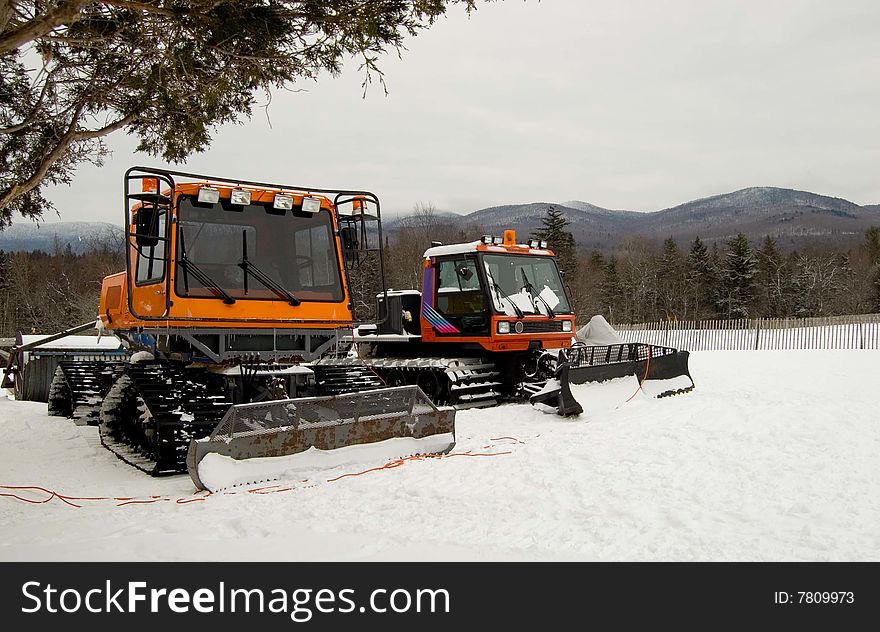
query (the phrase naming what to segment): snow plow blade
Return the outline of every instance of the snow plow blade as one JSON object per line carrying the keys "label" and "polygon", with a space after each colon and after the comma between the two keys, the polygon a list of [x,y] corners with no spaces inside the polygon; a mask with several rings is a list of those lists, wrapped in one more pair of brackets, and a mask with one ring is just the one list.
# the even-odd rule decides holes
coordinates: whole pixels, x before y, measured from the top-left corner
{"label": "snow plow blade", "polygon": [[643,386],[651,385],[650,392],[659,398],[686,392],[694,389],[694,383],[689,372],[688,362],[689,352],[661,346],[642,343],[628,343],[602,346],[573,345],[567,354],[569,369],[568,375],[570,383],[579,384],[590,382],[598,382],[630,375],[635,375]]}
{"label": "snow plow blade", "polygon": [[[390,459],[419,454],[446,453],[455,445],[454,429],[455,409],[435,406],[418,386],[403,386],[328,396],[299,398],[235,405],[230,408],[209,437],[191,441],[187,456],[187,469],[196,487],[212,491],[233,486],[282,478],[286,472],[316,461],[315,456],[304,460],[305,454],[295,463],[289,458],[311,450],[325,456],[327,451],[338,451],[343,448],[359,452],[359,458]],[[355,458],[352,453],[342,458]]]}

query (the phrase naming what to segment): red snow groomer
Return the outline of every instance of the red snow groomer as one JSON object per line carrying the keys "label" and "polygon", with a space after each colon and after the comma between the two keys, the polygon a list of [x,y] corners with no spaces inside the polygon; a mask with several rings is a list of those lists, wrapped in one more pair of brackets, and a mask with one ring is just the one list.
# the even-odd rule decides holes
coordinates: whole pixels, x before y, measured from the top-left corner
{"label": "red snow groomer", "polygon": [[422,290],[390,291],[379,297],[381,311],[389,315],[381,325],[357,328],[355,339],[361,347],[357,362],[364,362],[391,384],[417,384],[432,400],[461,407],[491,405],[501,401],[524,399],[554,406],[562,417],[579,414],[583,409],[570,393],[569,385],[632,375],[666,385],[662,395],[689,390],[694,386],[688,373],[688,352],[646,344],[584,344],[575,337],[575,317],[569,293],[547,242],[536,238],[518,244],[514,230],[506,230],[502,236],[485,235],[475,242],[430,247],[423,256]]}

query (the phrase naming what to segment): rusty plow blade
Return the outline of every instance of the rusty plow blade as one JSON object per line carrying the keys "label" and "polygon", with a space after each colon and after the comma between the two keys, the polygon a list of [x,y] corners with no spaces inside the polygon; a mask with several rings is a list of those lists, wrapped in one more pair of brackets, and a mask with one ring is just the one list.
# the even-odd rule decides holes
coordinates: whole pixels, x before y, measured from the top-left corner
{"label": "rusty plow blade", "polygon": [[190,442],[186,468],[198,489],[216,490],[240,485],[288,478],[304,472],[366,462],[384,462],[405,456],[448,452],[455,445],[454,428],[455,409],[435,406],[418,386],[404,386],[329,396],[288,399],[235,405],[230,408],[210,436]]}

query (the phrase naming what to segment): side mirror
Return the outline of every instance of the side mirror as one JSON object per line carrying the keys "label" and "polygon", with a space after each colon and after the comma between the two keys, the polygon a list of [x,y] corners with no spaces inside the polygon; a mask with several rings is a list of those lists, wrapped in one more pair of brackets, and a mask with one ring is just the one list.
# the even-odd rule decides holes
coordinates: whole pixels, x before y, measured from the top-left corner
{"label": "side mirror", "polygon": [[458,273],[463,279],[468,280],[473,276],[473,272],[468,266],[463,266],[458,269]]}
{"label": "side mirror", "polygon": [[341,228],[340,229],[340,233],[343,249],[348,252],[353,251],[357,251],[359,247],[357,232],[356,228],[353,226],[346,226]]}
{"label": "side mirror", "polygon": [[135,220],[136,233],[135,234],[136,242],[139,247],[153,247],[159,244],[159,213],[158,208],[154,206],[150,207],[143,206],[138,210]]}

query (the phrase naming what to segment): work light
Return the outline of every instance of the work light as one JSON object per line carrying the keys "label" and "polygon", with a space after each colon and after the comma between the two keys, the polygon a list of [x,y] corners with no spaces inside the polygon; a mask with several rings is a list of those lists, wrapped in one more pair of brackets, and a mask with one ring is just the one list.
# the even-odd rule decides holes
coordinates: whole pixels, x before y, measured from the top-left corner
{"label": "work light", "polygon": [[309,213],[316,213],[320,211],[321,207],[321,202],[319,199],[310,197],[304,197],[302,203],[302,211]]}
{"label": "work light", "polygon": [[200,187],[198,195],[198,202],[202,203],[213,204],[217,203],[219,200],[219,190],[211,187]]}
{"label": "work light", "polygon": [[251,191],[246,190],[236,189],[231,192],[231,203],[237,205],[249,205],[251,202]]}
{"label": "work light", "polygon": [[277,194],[274,196],[273,208],[281,210],[292,210],[294,198],[291,195]]}

